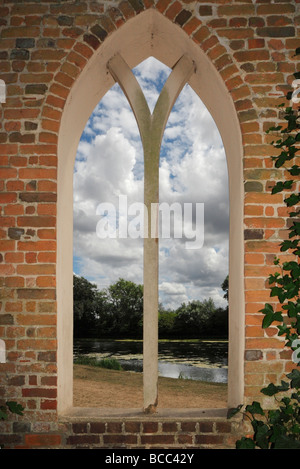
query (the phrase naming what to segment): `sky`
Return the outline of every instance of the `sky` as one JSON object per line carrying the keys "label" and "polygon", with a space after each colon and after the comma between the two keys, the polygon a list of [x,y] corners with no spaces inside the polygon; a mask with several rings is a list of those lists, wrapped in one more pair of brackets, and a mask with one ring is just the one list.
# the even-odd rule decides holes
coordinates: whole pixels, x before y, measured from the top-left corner
{"label": "sky", "polygon": [[[185,85],[172,110],[165,131],[161,147],[159,177],[159,192],[160,202],[169,204],[180,203],[184,214],[185,203],[194,209],[192,235],[200,224],[200,219],[195,218],[196,203],[204,209],[204,221],[200,230],[203,235],[203,244],[199,243],[197,249],[187,249],[187,238],[162,237],[159,242],[159,300],[165,308],[176,309],[184,302],[212,298],[217,306],[226,306],[221,285],[228,273],[229,225],[228,177],[226,159],[221,137],[211,116],[200,99],[189,86]],[[143,150],[136,121],[129,104],[119,85],[115,84],[99,103],[88,121],[80,139],[74,169],[74,244],[73,267],[75,273],[96,284],[101,291],[121,278],[143,284],[143,237],[127,238],[99,236],[97,229],[107,219],[101,218],[101,204],[110,203],[118,210],[120,198],[126,196],[127,204],[143,203]],[[133,70],[152,111],[165,81],[171,70],[151,56]],[[130,216],[128,222],[138,219]]]}

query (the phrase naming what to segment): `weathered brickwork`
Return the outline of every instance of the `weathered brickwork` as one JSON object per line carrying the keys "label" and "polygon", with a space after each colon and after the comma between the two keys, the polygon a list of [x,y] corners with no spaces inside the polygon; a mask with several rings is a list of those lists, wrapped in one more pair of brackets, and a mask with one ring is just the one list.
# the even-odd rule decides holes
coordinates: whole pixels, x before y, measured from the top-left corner
{"label": "weathered brickwork", "polygon": [[52,431],[44,432],[31,430],[31,424],[18,422],[13,424],[13,434],[2,435],[3,443],[8,447],[19,449],[35,448],[40,449],[54,448],[65,449],[97,449],[101,448],[114,449],[168,449],[177,448],[200,449],[233,449],[237,438],[240,434],[240,426],[238,422],[218,418],[213,420],[209,419],[196,420],[192,419],[185,420],[135,419],[114,419],[88,420],[64,423],[56,432]]}
{"label": "weathered brickwork", "polygon": [[57,377],[56,248],[57,145],[60,120],[69,91],[95,52],[122,25],[148,8],[154,8],[184,31],[206,54],[217,69],[232,97],[242,131],[244,151],[244,229],[245,241],[244,268],[246,321],[245,358],[245,401],[261,400],[260,388],[271,381],[277,382],[293,365],[274,327],[262,331],[260,310],[270,298],[266,277],[274,270],[273,259],[279,252],[279,242],[286,236],[287,216],[282,194],[271,195],[272,184],[283,176],[283,170],[274,169],[270,157],[273,151],[266,129],[281,120],[277,105],[283,102],[293,80],[293,73],[300,69],[294,51],[299,46],[300,0],[185,0],[59,1],[2,0],[0,7],[0,78],[8,85],[6,102],[0,105],[1,223],[0,232],[1,309],[0,322],[0,337],[6,341],[7,362],[0,365],[0,399],[16,400],[25,406],[25,415],[16,422],[2,422],[0,442],[12,447],[129,446],[203,447],[210,445],[221,447],[233,444],[231,423],[211,420],[205,430],[201,422],[154,422],[149,433],[144,429],[151,423],[120,421],[115,424],[112,432],[110,422],[59,423],[57,415]]}

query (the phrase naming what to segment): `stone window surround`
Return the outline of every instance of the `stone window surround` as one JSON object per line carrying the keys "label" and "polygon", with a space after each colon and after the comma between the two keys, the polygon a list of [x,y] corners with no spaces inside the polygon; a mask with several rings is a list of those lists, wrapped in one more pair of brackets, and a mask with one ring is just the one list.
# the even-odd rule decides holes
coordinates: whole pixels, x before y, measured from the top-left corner
{"label": "stone window surround", "polygon": [[59,133],[58,156],[57,251],[57,296],[58,318],[58,411],[60,415],[72,412],[73,380],[73,306],[72,302],[73,248],[73,211],[73,170],[76,152],[81,134],[90,115],[97,104],[114,83],[113,79],[107,69],[107,61],[117,53],[121,53],[131,69],[150,56],[153,56],[171,68],[183,54],[188,54],[196,65],[196,73],[191,77],[189,84],[202,100],[212,115],[220,132],[226,152],[229,180],[230,220],[229,263],[230,281],[229,300],[229,351],[228,408],[234,407],[243,401],[244,389],[244,323],[243,230],[243,200],[244,196],[242,158],[243,150],[240,127],[233,101],[221,77],[204,53],[182,30],[155,11],[150,9],[133,18],[110,36],[94,54],[71,89],[64,109]]}

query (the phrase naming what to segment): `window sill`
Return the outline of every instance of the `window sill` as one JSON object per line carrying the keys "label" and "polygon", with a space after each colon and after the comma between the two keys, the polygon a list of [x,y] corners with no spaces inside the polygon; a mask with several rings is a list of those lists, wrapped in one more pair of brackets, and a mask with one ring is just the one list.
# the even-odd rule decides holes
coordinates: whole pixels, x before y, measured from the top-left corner
{"label": "window sill", "polygon": [[99,408],[94,408],[74,407],[59,416],[59,420],[66,422],[79,421],[98,421],[104,419],[119,419],[133,420],[148,419],[154,420],[162,419],[164,420],[185,419],[221,418],[227,418],[228,408],[212,409],[197,409],[199,408],[191,409],[158,409],[156,413],[148,414],[144,413],[142,409],[135,408],[131,409]]}

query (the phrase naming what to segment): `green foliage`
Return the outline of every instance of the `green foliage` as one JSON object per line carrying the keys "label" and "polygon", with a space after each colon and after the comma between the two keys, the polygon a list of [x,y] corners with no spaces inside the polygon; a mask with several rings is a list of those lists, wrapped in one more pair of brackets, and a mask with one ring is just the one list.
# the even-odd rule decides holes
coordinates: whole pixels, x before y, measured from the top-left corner
{"label": "green foliage", "polygon": [[212,337],[216,336],[221,337],[227,337],[228,331],[228,315],[226,309],[216,307],[213,300],[210,298],[202,301],[196,300],[181,304],[181,306],[176,310],[176,314],[174,320],[174,333],[181,337],[195,338],[202,337]]}
{"label": "green foliage", "polygon": [[104,358],[100,360],[97,360],[97,359],[93,357],[88,357],[83,355],[75,358],[74,361],[75,364],[82,365],[98,367],[109,369],[118,370],[122,370],[122,367],[118,360],[112,357],[113,358]]}
{"label": "green foliage", "polygon": [[111,327],[117,334],[126,335],[132,337],[142,337],[143,305],[143,285],[137,285],[133,282],[122,279],[119,279],[116,283],[110,286],[107,291],[108,300],[110,307],[112,323]]}
{"label": "green foliage", "polygon": [[10,413],[19,415],[23,415],[24,408],[23,407],[23,406],[14,401],[7,401],[4,405],[0,406],[0,420],[6,420],[10,417],[9,416]]}
{"label": "green foliage", "polygon": [[[269,276],[270,292],[271,297],[277,298],[279,306],[275,311],[271,304],[267,303],[261,311],[264,315],[262,327],[266,328],[275,323],[278,330],[278,335],[285,337],[285,345],[294,351],[292,357],[296,357],[295,363],[298,367],[300,362],[298,353],[300,349],[300,296],[299,236],[300,224],[295,217],[299,217],[300,212],[299,208],[300,194],[295,192],[285,196],[284,200],[287,208],[295,207],[289,214],[291,221],[289,228],[289,239],[283,241],[280,245],[281,252],[290,252],[295,258],[290,261],[281,263],[279,258],[275,258],[274,264],[279,267],[279,271]],[[255,402],[245,407],[244,414],[250,419],[253,431],[253,437],[242,437],[236,444],[236,449],[300,449],[300,371],[296,367],[292,372],[286,375],[287,381],[282,380],[280,385],[270,384],[261,390],[262,394],[273,397],[276,404],[272,410],[263,411],[259,403]],[[284,118],[288,124],[284,126],[271,127],[268,132],[279,132],[280,138],[272,142],[273,146],[281,151],[279,155],[272,157],[276,168],[282,168],[289,173],[288,180],[277,182],[272,190],[272,194],[296,190],[297,181],[292,178],[300,175],[300,167],[296,164],[290,165],[299,150],[300,135],[299,112],[289,107],[285,110]],[[239,406],[230,415],[234,415],[242,410],[243,406]],[[300,53],[300,49],[296,49],[296,55]]]}
{"label": "green foliage", "polygon": [[96,286],[84,278],[74,275],[73,291],[74,305],[74,337],[114,337],[118,336],[135,338],[142,336],[143,296],[143,287],[132,282],[121,279],[106,289],[99,291]]}
{"label": "green foliage", "polygon": [[223,297],[227,300],[229,299],[228,293],[229,289],[229,276],[227,275],[223,282],[221,286],[222,290],[225,292]]}
{"label": "green foliage", "polygon": [[85,337],[88,332],[92,330],[95,330],[98,304],[97,297],[97,286],[91,283],[83,277],[79,277],[75,275],[73,277],[73,298],[74,320],[74,337]]}
{"label": "green foliage", "polygon": [[175,311],[164,310],[162,307],[159,307],[158,325],[159,327],[159,337],[162,338],[171,337],[174,335],[175,331],[175,327],[176,317],[177,315]]}
{"label": "green foliage", "polygon": [[[106,337],[113,338],[142,338],[143,316],[143,286],[121,278],[114,284],[103,290],[99,291],[96,286],[84,278],[74,275],[74,338],[102,338]],[[176,311],[166,310],[160,304],[158,313],[159,337],[164,338],[186,337],[190,338],[213,337],[228,338],[228,313],[227,308],[217,308],[211,298],[203,301],[192,301],[187,304],[183,303]],[[221,284],[225,292],[228,287],[228,277],[225,289]]]}

